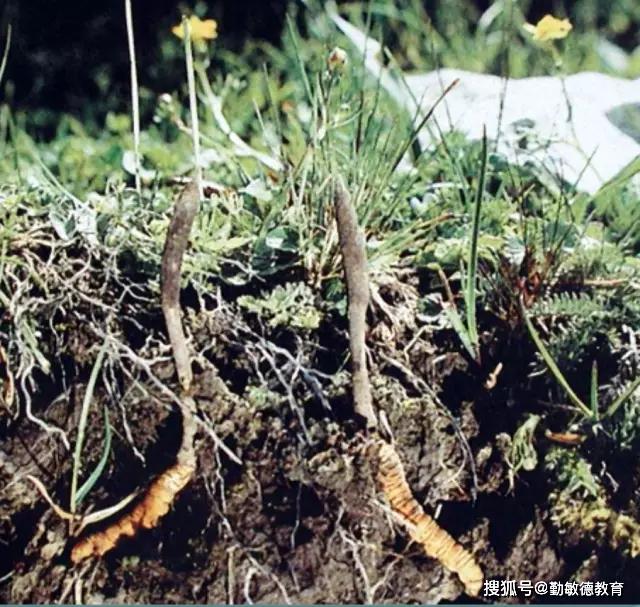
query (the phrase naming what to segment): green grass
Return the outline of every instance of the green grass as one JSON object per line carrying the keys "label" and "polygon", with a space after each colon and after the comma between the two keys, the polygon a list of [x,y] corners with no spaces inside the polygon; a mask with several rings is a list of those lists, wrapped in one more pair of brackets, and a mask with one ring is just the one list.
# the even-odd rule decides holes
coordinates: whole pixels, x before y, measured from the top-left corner
{"label": "green grass", "polygon": [[[135,191],[135,169],[123,162],[131,148],[132,121],[128,115],[109,114],[100,133],[92,132],[72,116],[56,116],[56,135],[46,142],[33,137],[33,119],[4,103],[0,108],[0,307],[13,310],[0,325],[26,362],[22,373],[47,372],[50,357],[34,336],[34,326],[46,326],[47,310],[38,298],[48,292],[50,276],[39,276],[30,260],[41,253],[34,244],[95,250],[95,263],[112,255],[157,288],[159,262],[177,179],[190,174],[194,165],[191,117],[199,115],[199,153],[204,179],[225,185],[224,192],[204,204],[194,227],[185,276],[201,293],[221,286],[253,293],[236,302],[274,326],[293,318],[303,330],[316,330],[321,314],[306,308],[301,318],[290,310],[300,302],[324,310],[345,310],[330,183],[341,174],[350,191],[367,238],[373,289],[401,281],[408,271],[423,277],[419,294],[424,310],[434,301],[443,331],[456,330],[461,338],[443,347],[479,361],[488,341],[521,338],[545,360],[539,393],[551,394],[552,405],[521,403],[523,418],[537,415],[525,434],[527,462],[532,462],[532,434],[545,415],[568,428],[576,419],[565,401],[567,392],[585,419],[592,420],[597,402],[606,403],[599,424],[616,423],[635,406],[637,381],[622,362],[631,347],[624,327],[637,327],[640,309],[636,303],[640,281],[640,196],[631,181],[632,169],[591,197],[570,189],[551,191],[529,171],[510,166],[482,142],[470,142],[453,132],[435,150],[416,150],[416,121],[392,103],[353,53],[345,66],[330,70],[326,60],[335,44],[351,49],[322,11],[314,7],[290,20],[279,48],[248,43],[246,55],[232,57],[214,43],[206,50],[195,48],[190,110],[187,88],[157,97],[153,120],[141,125],[139,149],[142,158],[140,195]],[[423,69],[443,65],[522,76],[553,71],[548,54],[532,44],[520,29],[525,16],[513,1],[489,22],[468,11],[466,2],[443,2],[433,15],[426,15],[418,2],[371,2],[370,29],[391,46],[391,55],[400,67]],[[565,70],[609,69],[595,50],[598,40],[620,25],[611,20],[598,31],[589,22],[584,0],[573,34],[561,46]],[[444,314],[442,284],[434,268],[441,268],[454,300],[465,303],[466,322]],[[610,376],[598,378],[590,369],[601,369],[592,346],[596,339],[606,341]],[[345,9],[354,22],[367,25],[366,7],[355,2]],[[522,314],[519,301],[527,288],[534,291],[535,307]],[[407,154],[415,164],[411,171],[395,170]],[[13,295],[27,283],[34,289],[17,299]],[[599,322],[580,324],[586,310]],[[74,483],[78,481],[79,451],[75,455]],[[530,364],[540,372],[539,360],[532,354]],[[639,74],[631,60],[625,73]],[[182,46],[167,33],[167,45]],[[274,287],[295,281],[303,286]],[[628,388],[612,394],[611,385]],[[561,300],[568,290],[578,297]]]}

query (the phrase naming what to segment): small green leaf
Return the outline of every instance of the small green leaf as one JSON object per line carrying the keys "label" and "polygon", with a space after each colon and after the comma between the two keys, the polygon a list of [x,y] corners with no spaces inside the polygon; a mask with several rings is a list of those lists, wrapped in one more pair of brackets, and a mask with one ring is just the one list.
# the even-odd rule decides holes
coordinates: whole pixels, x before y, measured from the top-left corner
{"label": "small green leaf", "polygon": [[76,232],[76,223],[72,212],[68,212],[66,213],[60,209],[53,208],[49,213],[49,221],[61,240],[70,241]]}
{"label": "small green leaf", "polygon": [[293,230],[283,227],[279,227],[270,231],[266,236],[264,240],[264,245],[269,249],[288,252],[297,252],[298,248],[297,235]]}
{"label": "small green leaf", "polygon": [[245,187],[240,190],[239,191],[248,195],[260,201],[267,202],[271,201],[273,199],[273,195],[267,186],[266,182],[261,179],[254,179]]}
{"label": "small green leaf", "polygon": [[472,359],[476,360],[476,352],[463,321],[455,306],[449,303],[444,303],[443,308],[453,328],[458,335],[465,348],[469,353]]}
{"label": "small green leaf", "polygon": [[635,391],[640,387],[640,376],[633,381],[623,393],[619,395],[609,407],[605,413],[603,417],[609,417],[611,416],[634,395]]}
{"label": "small green leaf", "polygon": [[538,457],[537,452],[534,446],[534,437],[537,426],[541,419],[539,415],[530,414],[526,421],[516,430],[513,436],[510,457],[511,464],[515,473],[522,469],[529,472],[535,469],[538,463]]}
{"label": "small green leaf", "polygon": [[104,410],[104,421],[105,427],[103,452],[100,460],[91,474],[79,489],[76,496],[76,506],[87,496],[100,477],[107,463],[110,451],[112,431],[109,419],[108,409],[105,405]]}

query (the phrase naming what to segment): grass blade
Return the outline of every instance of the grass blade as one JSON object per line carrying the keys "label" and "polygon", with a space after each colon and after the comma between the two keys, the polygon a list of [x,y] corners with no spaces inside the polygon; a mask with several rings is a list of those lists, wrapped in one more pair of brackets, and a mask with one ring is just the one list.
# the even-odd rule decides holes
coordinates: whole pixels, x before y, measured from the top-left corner
{"label": "grass blade", "polygon": [[597,200],[604,195],[609,193],[612,190],[627,183],[630,179],[640,172],[640,157],[633,160],[611,179],[601,186],[594,196],[594,200]]}
{"label": "grass blade", "polygon": [[486,129],[483,127],[482,148],[482,155],[481,164],[476,195],[472,227],[472,237],[469,251],[468,266],[468,274],[466,284],[466,293],[465,300],[467,324],[467,331],[471,342],[475,350],[474,358],[479,361],[479,338],[477,326],[476,309],[476,288],[478,257],[478,246],[480,223],[480,216],[485,184],[488,158]]}
{"label": "grass blade", "polygon": [[628,399],[632,397],[638,387],[640,387],[640,376],[637,377],[621,395],[616,398],[606,411],[603,417],[608,417],[614,414]]}
{"label": "grass blade", "polygon": [[198,188],[199,199],[203,201],[204,197],[202,182],[202,165],[200,157],[200,137],[195,74],[192,43],[191,30],[189,19],[183,15],[182,20],[182,25],[184,33],[184,47],[188,88],[191,125],[192,142],[193,146],[195,180]]}
{"label": "grass blade", "polygon": [[407,152],[417,140],[420,133],[427,123],[441,102],[455,86],[459,83],[459,79],[454,79],[443,91],[440,95],[433,103],[422,119],[418,123],[414,128],[411,134],[396,156],[395,160],[391,167],[390,173],[393,173],[400,164],[403,158]]}
{"label": "grass blade", "polygon": [[555,362],[528,316],[522,304],[521,307],[522,315],[528,330],[539,352],[547,366],[555,378],[568,395],[570,399],[585,416],[591,419],[593,416],[592,412],[582,401],[573,390]]}
{"label": "grass blade", "polygon": [[314,97],[312,91],[308,76],[299,47],[297,35],[294,28],[294,24],[291,17],[288,13],[286,17],[287,28],[293,44],[297,61],[304,87],[309,103],[312,103]]}
{"label": "grass blade", "polygon": [[594,419],[598,420],[598,370],[597,363],[594,359],[592,366],[591,381],[591,387],[590,402]]}
{"label": "grass blade", "polygon": [[11,43],[11,39],[12,31],[10,24],[7,29],[7,38],[5,44],[5,46],[0,64],[0,82],[2,82],[3,77],[6,67]]}
{"label": "grass blade", "polygon": [[110,452],[112,431],[109,419],[108,409],[105,405],[104,410],[104,418],[105,428],[103,453],[98,463],[92,473],[78,490],[76,497],[76,505],[78,505],[89,493],[100,477],[107,463]]}
{"label": "grass blade", "polygon": [[73,459],[73,467],[71,483],[70,508],[71,513],[75,513],[77,501],[77,489],[82,450],[85,434],[89,408],[92,400],[95,387],[107,348],[107,341],[105,340],[94,363],[87,386],[82,405],[78,427],[78,435],[76,441]]}
{"label": "grass blade", "polygon": [[468,351],[471,357],[475,360],[476,358],[476,352],[469,335],[467,328],[462,320],[462,319],[455,306],[447,302],[443,304],[443,308],[453,328],[459,337],[466,350]]}
{"label": "grass blade", "polygon": [[141,167],[140,144],[140,114],[139,93],[137,69],[135,45],[131,0],[125,0],[125,9],[127,36],[130,64],[130,77],[131,91],[132,113],[133,139],[134,151],[135,173],[135,184],[137,193],[140,198],[141,194]]}

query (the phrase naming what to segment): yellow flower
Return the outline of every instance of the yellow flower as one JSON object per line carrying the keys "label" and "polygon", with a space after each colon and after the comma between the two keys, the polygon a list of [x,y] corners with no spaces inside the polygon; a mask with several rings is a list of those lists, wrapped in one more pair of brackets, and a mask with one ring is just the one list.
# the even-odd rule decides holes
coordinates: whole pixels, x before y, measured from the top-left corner
{"label": "yellow flower", "polygon": [[339,47],[334,47],[334,48],[329,55],[327,61],[330,72],[341,69],[347,64],[348,60],[348,56],[346,51]]}
{"label": "yellow flower", "polygon": [[540,19],[535,26],[525,22],[524,29],[532,35],[534,40],[542,41],[546,41],[565,38],[573,27],[569,19],[559,19],[549,14]]}
{"label": "yellow flower", "polygon": [[[191,38],[194,42],[216,39],[217,35],[217,22],[212,19],[202,20],[196,16],[192,16],[188,19]],[[172,33],[182,40],[185,34],[183,24],[181,23],[172,28]]]}

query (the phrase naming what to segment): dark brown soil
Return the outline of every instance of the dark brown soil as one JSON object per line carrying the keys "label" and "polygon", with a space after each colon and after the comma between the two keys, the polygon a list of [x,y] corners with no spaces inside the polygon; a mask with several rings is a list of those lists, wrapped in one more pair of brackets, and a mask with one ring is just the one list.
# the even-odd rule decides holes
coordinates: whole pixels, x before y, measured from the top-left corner
{"label": "dark brown soil", "polygon": [[[195,358],[199,428],[196,440],[198,473],[156,528],[140,532],[103,557],[72,565],[68,556],[75,539],[25,475],[40,478],[55,502],[67,508],[76,428],[89,373],[100,342],[92,326],[68,321],[63,337],[66,346],[51,358],[51,374],[35,376],[31,412],[43,422],[66,432],[72,451],[65,448],[59,436],[28,419],[23,399],[17,414],[0,412],[0,602],[213,603],[238,602],[287,603],[421,603],[469,601],[456,577],[423,554],[391,516],[376,488],[375,473],[366,455],[367,440],[351,409],[344,319],[328,318],[318,332],[300,337],[288,328],[269,328],[220,299],[207,296],[204,304],[186,291],[185,314]],[[604,555],[592,541],[569,541],[551,524],[546,479],[541,471],[521,475],[513,486],[507,459],[516,416],[507,410],[505,386],[490,392],[482,386],[487,374],[456,354],[438,355],[432,334],[415,339],[415,298],[407,285],[391,319],[374,305],[369,323],[374,404],[384,412],[415,495],[448,531],[474,552],[487,578],[524,580],[613,579],[626,582],[625,597],[633,595],[633,560]],[[173,461],[180,442],[182,418],[161,386],[178,390],[157,309],[150,304],[131,324],[131,302],[121,301],[123,313],[111,328],[122,345],[112,347],[92,404],[84,450],[82,479],[94,468],[102,452],[104,425],[102,407],[107,405],[114,432],[107,468],[81,508],[99,510],[144,487]],[[126,356],[127,351],[152,362],[147,369]],[[219,445],[220,440],[242,463],[235,463]],[[512,382],[508,369],[499,381]]]}

